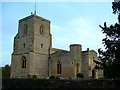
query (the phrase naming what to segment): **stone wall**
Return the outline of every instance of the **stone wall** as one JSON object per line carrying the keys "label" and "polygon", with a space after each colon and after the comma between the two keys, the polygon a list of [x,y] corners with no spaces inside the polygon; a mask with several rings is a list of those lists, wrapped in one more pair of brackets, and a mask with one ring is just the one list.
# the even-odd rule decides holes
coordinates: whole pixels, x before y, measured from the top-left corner
{"label": "stone wall", "polygon": [[[74,69],[74,62],[71,56],[70,57],[70,52],[66,51],[61,51],[63,50],[59,51],[55,52],[57,53],[52,54],[52,58],[51,56],[52,62],[51,61],[52,66],[51,64],[52,68],[52,75],[57,76],[59,76],[63,78],[68,78],[66,79],[70,78],[74,78],[75,76],[74,72],[75,74]],[[59,60],[62,66],[62,73],[60,74],[61,75],[57,74],[57,64]]]}

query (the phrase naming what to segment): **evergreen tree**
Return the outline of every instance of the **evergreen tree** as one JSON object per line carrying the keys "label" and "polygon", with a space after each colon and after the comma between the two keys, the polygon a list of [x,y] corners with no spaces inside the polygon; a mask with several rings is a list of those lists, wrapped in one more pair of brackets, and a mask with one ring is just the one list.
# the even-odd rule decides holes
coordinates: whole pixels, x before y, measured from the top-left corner
{"label": "evergreen tree", "polygon": [[106,24],[106,23],[105,21],[104,26],[99,25],[101,26],[100,27],[102,30],[103,34],[105,34],[105,38],[102,41],[104,45],[105,49],[105,51],[104,51],[100,49],[98,49],[98,51],[100,58],[102,62],[101,65],[102,65],[104,70],[104,74],[106,78],[120,78],[120,66],[119,68],[120,64],[120,2],[113,2],[112,4],[113,14],[117,14],[118,18],[118,23],[115,23],[115,24],[108,27]]}

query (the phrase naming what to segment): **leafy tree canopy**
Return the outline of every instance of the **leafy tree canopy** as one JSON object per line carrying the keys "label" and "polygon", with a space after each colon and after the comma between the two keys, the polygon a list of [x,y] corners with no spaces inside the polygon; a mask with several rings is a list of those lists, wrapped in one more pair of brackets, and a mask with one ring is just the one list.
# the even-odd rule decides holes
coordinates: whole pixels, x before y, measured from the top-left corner
{"label": "leafy tree canopy", "polygon": [[119,69],[120,63],[120,2],[113,2],[112,4],[113,14],[117,14],[118,18],[118,23],[115,23],[115,24],[108,27],[105,21],[104,26],[102,26],[100,25],[101,30],[102,28],[102,33],[105,34],[105,38],[102,41],[105,48],[105,51],[104,51],[100,49],[98,49],[99,57],[101,59],[103,68],[104,70],[104,74],[106,78],[120,78],[120,67]]}
{"label": "leafy tree canopy", "polygon": [[4,65],[6,66],[2,67],[2,78],[9,78],[10,76],[10,66],[8,65]]}

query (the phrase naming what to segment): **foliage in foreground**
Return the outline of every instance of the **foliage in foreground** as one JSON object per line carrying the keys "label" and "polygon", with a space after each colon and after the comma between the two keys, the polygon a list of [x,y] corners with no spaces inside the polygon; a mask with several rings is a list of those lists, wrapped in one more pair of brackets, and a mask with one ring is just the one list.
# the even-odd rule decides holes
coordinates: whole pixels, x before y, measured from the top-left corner
{"label": "foliage in foreground", "polygon": [[102,33],[105,34],[105,38],[102,41],[105,48],[105,50],[98,49],[99,57],[101,61],[101,63],[98,62],[98,65],[99,63],[102,67],[104,71],[104,77],[107,78],[120,78],[120,67],[119,69],[120,63],[120,1],[118,2],[113,2],[112,4],[113,14],[117,14],[118,18],[118,23],[115,23],[115,24],[108,27],[105,21],[104,26],[102,26],[100,25],[101,30],[102,28]]}
{"label": "foliage in foreground", "polygon": [[8,65],[3,66],[5,67],[1,67],[2,69],[2,78],[10,78],[10,66]]}
{"label": "foliage in foreground", "polygon": [[78,89],[83,88],[118,88],[119,90],[120,86],[120,80],[98,80],[92,79],[94,80],[90,79],[92,80],[77,80],[79,79],[75,80],[68,80],[52,79],[2,79],[2,85],[3,89],[11,88],[15,89],[13,88],[39,88],[37,89],[42,88],[47,88],[45,89],[50,88],[80,88]]}
{"label": "foliage in foreground", "polygon": [[84,78],[84,75],[81,73],[79,73],[76,75],[77,79]]}

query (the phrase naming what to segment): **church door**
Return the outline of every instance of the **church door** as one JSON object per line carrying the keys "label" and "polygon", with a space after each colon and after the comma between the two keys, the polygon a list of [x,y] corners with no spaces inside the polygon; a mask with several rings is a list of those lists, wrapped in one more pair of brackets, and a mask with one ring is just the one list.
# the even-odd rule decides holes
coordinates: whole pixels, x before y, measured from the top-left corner
{"label": "church door", "polygon": [[96,78],[96,72],[95,67],[92,71],[92,77],[95,78]]}

